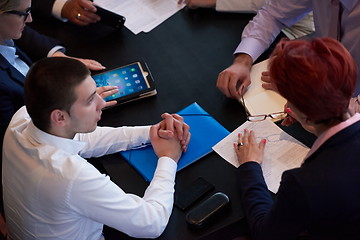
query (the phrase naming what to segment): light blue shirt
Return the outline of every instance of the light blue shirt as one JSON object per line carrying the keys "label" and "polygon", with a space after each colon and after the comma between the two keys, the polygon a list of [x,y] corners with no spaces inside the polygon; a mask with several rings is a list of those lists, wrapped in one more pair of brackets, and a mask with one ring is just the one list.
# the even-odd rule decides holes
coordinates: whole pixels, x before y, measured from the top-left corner
{"label": "light blue shirt", "polygon": [[[16,49],[14,43],[14,41],[10,39],[11,40],[4,40],[2,44],[0,44],[0,54],[14,67],[23,75],[26,76],[26,75],[29,70],[30,66],[28,66],[22,59],[21,60],[17,54],[16,56]],[[48,53],[47,57],[51,56],[57,51],[65,52],[65,48],[61,46],[54,46]]]}
{"label": "light blue shirt", "polygon": [[5,40],[3,43],[3,45],[0,45],[0,54],[14,67],[23,75],[26,76],[27,73],[29,69],[29,67],[24,61],[20,59],[18,55],[16,55],[16,48],[15,48],[13,40]]}
{"label": "light blue shirt", "polygon": [[[312,10],[313,13],[316,35],[320,37],[334,37],[331,33],[336,26],[332,24],[337,16],[331,16],[332,9],[335,7],[330,0],[269,0],[263,7],[254,18],[246,27],[243,32],[241,41],[234,53],[246,53],[250,55],[254,61],[265,51],[280,32],[282,28],[287,27],[292,25],[302,18]],[[343,7],[341,26],[342,35],[341,42],[348,50],[356,62],[359,67],[360,65],[360,0],[341,0]],[[355,94],[360,94],[360,74],[358,74],[358,79]]]}

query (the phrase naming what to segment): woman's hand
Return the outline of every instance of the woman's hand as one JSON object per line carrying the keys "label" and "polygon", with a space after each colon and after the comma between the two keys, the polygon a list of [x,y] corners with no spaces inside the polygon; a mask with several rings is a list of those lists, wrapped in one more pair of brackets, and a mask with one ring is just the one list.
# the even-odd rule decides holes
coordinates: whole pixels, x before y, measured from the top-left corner
{"label": "woman's hand", "polygon": [[252,161],[256,162],[260,164],[263,162],[264,152],[266,141],[266,139],[261,140],[260,143],[256,143],[255,137],[255,133],[253,131],[249,131],[245,129],[243,134],[239,133],[238,136],[238,144],[234,143],[234,147],[237,157],[239,164],[241,165],[246,162]]}

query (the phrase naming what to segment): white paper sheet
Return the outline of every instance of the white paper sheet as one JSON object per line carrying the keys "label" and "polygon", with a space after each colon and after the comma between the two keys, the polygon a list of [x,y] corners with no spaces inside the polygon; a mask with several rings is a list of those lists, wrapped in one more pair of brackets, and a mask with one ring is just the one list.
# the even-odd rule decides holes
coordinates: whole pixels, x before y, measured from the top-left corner
{"label": "white paper sheet", "polygon": [[224,159],[236,167],[239,167],[233,144],[233,143],[237,143],[238,133],[243,133],[243,129],[251,130],[255,132],[257,142],[265,138],[267,141],[265,151],[264,160],[262,166],[264,177],[269,190],[275,193],[277,192],[280,184],[282,173],[286,170],[299,167],[303,161],[309,149],[300,142],[285,132],[270,120],[267,119],[259,122],[246,122],[231,133],[212,148]]}
{"label": "white paper sheet", "polygon": [[168,18],[174,14],[185,6],[184,4],[177,4],[177,0],[94,0],[94,3],[99,6],[115,13],[116,13],[126,17],[125,26],[135,34],[137,34],[143,31],[145,32],[149,32]]}

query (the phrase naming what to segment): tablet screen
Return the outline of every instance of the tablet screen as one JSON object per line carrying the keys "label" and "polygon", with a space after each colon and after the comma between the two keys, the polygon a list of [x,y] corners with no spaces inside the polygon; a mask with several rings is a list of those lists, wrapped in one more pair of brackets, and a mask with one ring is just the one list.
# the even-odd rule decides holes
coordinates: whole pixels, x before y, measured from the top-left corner
{"label": "tablet screen", "polygon": [[148,89],[150,86],[146,79],[148,72],[143,72],[139,62],[132,64],[93,76],[97,87],[108,86],[117,86],[119,91],[115,94],[105,98],[105,101],[108,101],[116,99]]}

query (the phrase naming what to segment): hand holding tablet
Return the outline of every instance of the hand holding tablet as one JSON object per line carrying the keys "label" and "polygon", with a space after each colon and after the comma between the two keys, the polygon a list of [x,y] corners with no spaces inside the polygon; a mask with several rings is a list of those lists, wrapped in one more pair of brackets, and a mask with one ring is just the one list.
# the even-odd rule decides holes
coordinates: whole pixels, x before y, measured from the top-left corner
{"label": "hand holding tablet", "polygon": [[146,97],[155,95],[156,93],[155,85],[152,77],[145,63],[140,61],[124,66],[120,67],[97,74],[92,76],[96,83],[97,87],[110,86],[114,86],[118,87],[118,92],[112,95],[105,98],[105,101],[111,101],[116,100],[117,104],[116,105],[130,101]]}

